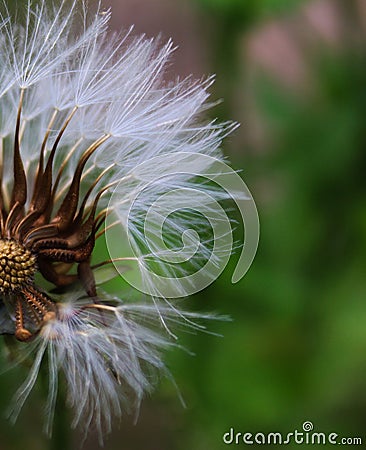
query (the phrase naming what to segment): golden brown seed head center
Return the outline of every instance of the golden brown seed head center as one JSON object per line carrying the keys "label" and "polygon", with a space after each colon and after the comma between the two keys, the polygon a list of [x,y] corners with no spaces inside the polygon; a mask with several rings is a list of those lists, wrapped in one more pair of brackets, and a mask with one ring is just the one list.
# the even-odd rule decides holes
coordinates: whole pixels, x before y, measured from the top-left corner
{"label": "golden brown seed head center", "polygon": [[10,294],[16,291],[18,291],[32,280],[36,269],[36,259],[34,255],[21,244],[13,240],[6,240],[0,239],[0,293]]}

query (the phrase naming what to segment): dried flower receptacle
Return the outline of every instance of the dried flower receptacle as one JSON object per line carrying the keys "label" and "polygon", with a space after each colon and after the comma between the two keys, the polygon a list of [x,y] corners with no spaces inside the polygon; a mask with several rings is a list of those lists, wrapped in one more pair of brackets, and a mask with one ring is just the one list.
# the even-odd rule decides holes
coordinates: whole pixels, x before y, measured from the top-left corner
{"label": "dried flower receptacle", "polygon": [[[52,299],[34,284],[34,275],[37,268],[45,279],[60,287],[64,287],[80,279],[89,297],[96,299],[97,295],[94,277],[90,265],[90,261],[95,242],[95,234],[103,223],[106,214],[95,217],[99,197],[103,191],[96,194],[89,212],[85,212],[86,203],[91,192],[91,188],[79,204],[81,179],[84,167],[92,155],[106,139],[106,136],[95,142],[87,148],[78,161],[69,187],[58,209],[54,210],[54,202],[57,195],[58,181],[64,167],[60,167],[57,179],[53,181],[54,161],[60,140],[76,108],[69,115],[58,134],[46,161],[44,154],[51,128],[46,131],[41,147],[38,151],[39,157],[33,184],[32,195],[28,198],[27,186],[29,185],[20,152],[20,138],[19,134],[25,90],[21,89],[15,130],[13,154],[13,186],[9,205],[5,204],[3,192],[0,187],[0,218],[1,228],[0,243],[1,285],[0,292],[15,305],[15,336],[18,340],[26,341],[32,338],[39,330],[47,315],[56,314],[56,306]],[[75,262],[78,266],[77,274],[67,274]],[[27,329],[25,323],[25,316],[29,324]],[[54,120],[55,113],[50,120]]]}

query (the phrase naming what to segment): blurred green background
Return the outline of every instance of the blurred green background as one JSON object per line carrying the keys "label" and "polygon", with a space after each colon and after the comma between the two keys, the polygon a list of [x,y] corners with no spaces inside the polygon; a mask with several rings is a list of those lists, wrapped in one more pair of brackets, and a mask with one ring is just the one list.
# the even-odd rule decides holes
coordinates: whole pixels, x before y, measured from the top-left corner
{"label": "blurred green background", "polygon": [[[158,390],[144,402],[137,425],[127,416],[107,440],[105,448],[109,450],[218,450],[226,448],[221,437],[232,427],[239,432],[289,432],[302,429],[303,421],[313,421],[315,431],[336,432],[341,437],[361,437],[366,444],[366,181],[365,123],[366,87],[366,4],[363,0],[107,0],[103,4],[113,7],[113,28],[119,29],[135,23],[137,33],[144,32],[150,37],[161,32],[164,38],[172,37],[179,46],[170,69],[172,74],[184,76],[193,73],[196,78],[216,72],[217,81],[212,90],[212,99],[225,99],[210,114],[223,120],[234,119],[243,124],[225,143],[224,150],[235,168],[240,170],[256,201],[261,220],[261,238],[257,256],[246,277],[234,286],[230,281],[236,259],[215,284],[188,302],[192,308],[231,315],[233,323],[211,323],[211,330],[223,334],[223,338],[207,335],[183,335],[181,343],[197,354],[193,356],[176,350],[167,355],[167,362],[187,405],[183,409],[171,383],[163,381]],[[77,448],[78,434],[67,435],[67,412],[58,409],[58,426],[53,440],[46,440],[40,432],[42,411],[35,394],[14,428],[2,417],[0,423],[0,450],[24,448],[30,450]],[[4,411],[21,376],[16,370],[2,376],[0,384],[0,410]],[[85,443],[86,450],[97,449],[94,438]],[[242,443],[233,447],[247,447]]]}

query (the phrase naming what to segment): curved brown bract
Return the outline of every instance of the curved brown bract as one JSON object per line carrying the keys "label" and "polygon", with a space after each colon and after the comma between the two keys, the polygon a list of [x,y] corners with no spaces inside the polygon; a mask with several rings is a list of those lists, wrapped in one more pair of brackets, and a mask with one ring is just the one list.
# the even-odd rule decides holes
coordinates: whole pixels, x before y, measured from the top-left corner
{"label": "curved brown bract", "polygon": [[[10,202],[7,206],[0,186],[0,294],[10,299],[15,311],[15,337],[21,341],[28,341],[37,333],[44,322],[55,317],[57,310],[56,303],[35,284],[34,279],[35,272],[39,271],[44,278],[58,287],[64,287],[79,280],[88,295],[95,300],[97,295],[94,276],[90,264],[92,252],[95,244],[96,232],[103,222],[105,217],[96,216],[98,202],[105,189],[97,193],[89,210],[85,213],[87,201],[96,183],[92,185],[84,197],[79,202],[81,179],[86,163],[95,151],[108,139],[108,135],[99,138],[81,155],[69,187],[57,210],[54,206],[59,177],[53,182],[54,159],[61,138],[76,109],[69,114],[57,137],[46,162],[44,160],[44,153],[49,133],[46,133],[39,155],[37,173],[34,180],[31,195],[27,191],[28,182],[21,155],[19,133],[21,120],[24,91],[21,90],[14,138],[13,161],[13,185]],[[65,263],[66,271],[57,271],[58,263]],[[78,269],[72,274],[68,273],[76,263]],[[25,325],[25,316],[30,325]]]}

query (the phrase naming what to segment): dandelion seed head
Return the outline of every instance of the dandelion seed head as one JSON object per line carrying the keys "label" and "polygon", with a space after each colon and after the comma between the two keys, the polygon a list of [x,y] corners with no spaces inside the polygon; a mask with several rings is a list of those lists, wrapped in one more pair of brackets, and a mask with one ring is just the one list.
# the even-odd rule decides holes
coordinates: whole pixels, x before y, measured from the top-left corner
{"label": "dandelion seed head", "polygon": [[[231,251],[231,230],[220,202],[232,198],[221,178],[232,175],[221,153],[221,142],[237,125],[205,119],[213,77],[196,80],[189,78],[165,82],[165,69],[175,49],[173,42],[133,35],[132,27],[123,33],[111,33],[107,30],[112,11],[102,9],[99,2],[94,11],[89,11],[86,1],[59,0],[49,7],[45,0],[28,1],[22,25],[9,14],[4,0],[0,21],[0,309],[0,333],[14,335],[20,354],[33,362],[24,382],[15,395],[10,417],[15,420],[37,381],[38,373],[46,368],[49,381],[45,431],[51,434],[60,374],[67,387],[67,402],[74,412],[72,426],[81,426],[87,435],[89,428],[96,429],[101,443],[105,433],[111,430],[113,418],[138,409],[144,395],[152,389],[161,375],[171,377],[163,361],[163,350],[178,347],[174,329],[205,330],[199,321],[212,316],[181,311],[175,297],[184,297],[198,289],[193,273],[203,270],[209,283],[214,280]],[[116,293],[105,293],[104,285],[126,273],[138,278],[138,283],[130,283],[141,295],[136,299],[123,289]],[[111,259],[101,260],[94,247],[107,241]],[[216,239],[207,237],[212,228]]]}

